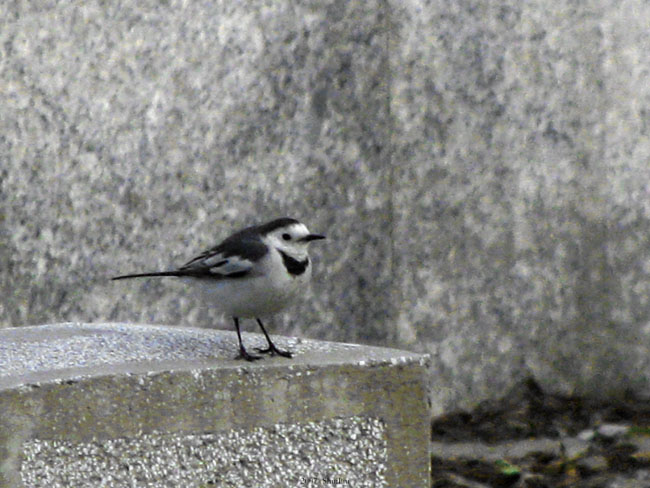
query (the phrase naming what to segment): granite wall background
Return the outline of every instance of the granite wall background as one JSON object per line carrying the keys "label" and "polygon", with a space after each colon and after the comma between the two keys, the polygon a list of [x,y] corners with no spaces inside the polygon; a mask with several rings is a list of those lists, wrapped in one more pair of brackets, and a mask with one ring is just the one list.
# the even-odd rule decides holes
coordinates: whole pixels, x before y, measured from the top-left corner
{"label": "granite wall background", "polygon": [[432,413],[462,407],[502,393],[518,379],[533,374],[548,390],[593,395],[650,394],[650,204],[648,184],[650,177],[650,4],[641,0],[537,1],[492,0],[428,1],[167,1],[58,1],[3,3],[0,12],[0,325],[9,326],[67,321],[123,321],[230,327],[171,280],[110,283],[111,274],[179,265],[242,225],[289,214],[330,238],[314,247],[314,284],[307,299],[273,321],[273,333],[392,346],[431,353]]}

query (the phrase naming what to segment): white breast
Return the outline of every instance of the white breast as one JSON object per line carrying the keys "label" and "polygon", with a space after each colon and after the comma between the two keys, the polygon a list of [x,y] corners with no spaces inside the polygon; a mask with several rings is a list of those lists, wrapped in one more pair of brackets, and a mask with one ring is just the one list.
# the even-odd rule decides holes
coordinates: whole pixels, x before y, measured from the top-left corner
{"label": "white breast", "polygon": [[230,316],[246,318],[251,317],[261,317],[274,314],[284,309],[309,282],[311,275],[311,262],[304,273],[298,276],[293,276],[287,273],[278,250],[273,249],[255,266],[255,270],[250,276],[239,278],[219,280],[199,279],[189,278],[185,280],[189,284],[198,285],[201,290],[206,306],[213,307]]}

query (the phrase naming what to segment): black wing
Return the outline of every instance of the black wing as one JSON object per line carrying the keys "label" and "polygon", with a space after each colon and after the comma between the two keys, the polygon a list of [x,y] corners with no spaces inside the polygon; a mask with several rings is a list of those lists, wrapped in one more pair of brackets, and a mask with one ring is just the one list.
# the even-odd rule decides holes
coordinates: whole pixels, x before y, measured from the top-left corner
{"label": "black wing", "polygon": [[205,251],[175,270],[124,275],[111,278],[114,280],[143,277],[168,276],[186,276],[216,279],[244,277],[252,273],[255,263],[268,254],[268,249],[251,227],[231,236],[218,245]]}
{"label": "black wing", "polygon": [[179,268],[178,272],[186,275],[217,278],[232,278],[245,276],[250,274],[256,262],[266,255],[268,251],[267,247],[257,236],[244,233],[238,233],[225,240],[220,244],[202,253]]}

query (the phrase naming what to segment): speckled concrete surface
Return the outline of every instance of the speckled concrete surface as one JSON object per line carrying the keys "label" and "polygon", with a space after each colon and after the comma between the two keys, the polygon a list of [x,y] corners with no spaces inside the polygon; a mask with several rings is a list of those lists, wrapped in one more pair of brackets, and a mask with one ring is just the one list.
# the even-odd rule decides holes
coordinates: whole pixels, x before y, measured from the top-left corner
{"label": "speckled concrete surface", "polygon": [[[353,486],[388,486],[421,487],[429,478],[426,356],[389,349],[278,337],[276,342],[295,351],[295,358],[268,358],[252,363],[234,360],[236,340],[234,332],[143,325],[70,323],[0,330],[0,486],[25,487],[51,486],[72,487],[99,486],[318,486],[336,479]],[[246,343],[264,345],[262,335],[245,334]]]}
{"label": "speckled concrete surface", "polygon": [[347,418],[291,425],[278,424],[271,427],[227,432],[223,434],[178,435],[152,434],[133,439],[121,439],[77,444],[63,441],[38,440],[25,443],[21,472],[24,485],[31,488],[79,488],[114,487],[197,488],[213,486],[239,488],[246,486],[269,488],[285,486],[302,486],[315,488],[321,486],[349,486],[371,488],[388,487],[383,475],[387,464],[385,430],[379,419]]}
{"label": "speckled concrete surface", "polygon": [[93,0],[85,2],[8,3],[0,16],[0,258],[0,324],[10,326],[69,320],[105,320],[230,328],[229,322],[215,317],[172,279],[119,285],[106,280],[112,274],[178,265],[243,225],[282,215],[294,215],[331,239],[314,251],[314,285],[303,301],[277,318],[270,329],[283,335],[388,345],[431,353],[432,412],[470,406],[482,398],[499,396],[520,377],[531,375],[548,390],[593,395],[633,393],[650,396],[650,267],[648,256],[650,229],[650,108],[649,3],[639,0],[576,2],[477,0],[442,2],[427,0],[349,2],[334,0],[298,2],[121,2],[119,7]]}
{"label": "speckled concrete surface", "polygon": [[647,82],[650,63],[649,3],[640,1],[557,2],[469,1],[447,3],[407,0],[395,12],[397,29],[392,46],[394,138],[396,159],[402,162],[396,178],[398,189],[418,181],[411,191],[400,191],[396,206],[396,260],[402,301],[397,322],[404,345],[426,342],[441,389],[433,395],[447,398],[437,405],[471,405],[470,399],[500,395],[518,377],[533,376],[549,391],[595,396],[622,395],[627,391],[650,397],[650,187],[650,86]]}
{"label": "speckled concrete surface", "polygon": [[[311,337],[350,342],[362,337],[379,339],[390,333],[383,325],[386,310],[368,305],[387,293],[391,269],[376,263],[390,261],[390,241],[375,239],[385,227],[389,197],[383,186],[388,173],[386,63],[380,2],[270,3],[254,0],[235,4],[149,1],[121,3],[118,9],[99,1],[58,3],[31,9],[20,4],[7,5],[0,21],[0,43],[5,53],[0,64],[0,111],[0,207],[0,259],[9,264],[0,273],[0,322],[14,326],[66,320],[103,320],[227,327],[169,280],[126,285],[107,282],[109,276],[129,270],[179,265],[243,226],[285,215],[302,219],[313,231],[328,234],[328,251],[314,249],[314,291],[288,315],[279,316],[274,330],[288,336],[310,329]],[[340,220],[366,222],[355,233]],[[363,331],[343,327],[344,322],[363,324]]]}
{"label": "speckled concrete surface", "polygon": [[[191,369],[219,361],[220,366],[257,368],[271,364],[292,368],[316,363],[331,364],[355,362],[359,366],[397,365],[417,359],[422,361],[424,357],[402,351],[360,345],[309,340],[292,337],[273,336],[273,341],[278,347],[292,351],[295,355],[292,359],[276,358],[248,363],[236,360],[238,345],[236,332],[207,330],[194,328],[112,323],[67,323],[42,326],[29,326],[16,329],[0,329],[0,388],[12,387],[34,381],[71,379],[77,376],[99,375],[109,366],[112,372],[147,372],[164,371],[171,367],[175,370]],[[244,342],[249,349],[266,346],[266,340],[262,334],[241,333]]]}

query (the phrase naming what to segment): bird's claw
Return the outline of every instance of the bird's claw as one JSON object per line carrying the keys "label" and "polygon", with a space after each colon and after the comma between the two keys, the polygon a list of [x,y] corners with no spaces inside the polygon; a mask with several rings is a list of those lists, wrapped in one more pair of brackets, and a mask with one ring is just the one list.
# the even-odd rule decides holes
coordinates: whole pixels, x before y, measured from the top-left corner
{"label": "bird's claw", "polygon": [[245,349],[241,349],[239,355],[234,360],[238,360],[242,359],[251,362],[262,359],[262,356],[252,354],[248,353]]}
{"label": "bird's claw", "polygon": [[272,345],[265,348],[255,348],[256,351],[262,354],[266,354],[277,355],[288,358],[293,358],[293,353],[289,351],[282,350]]}

